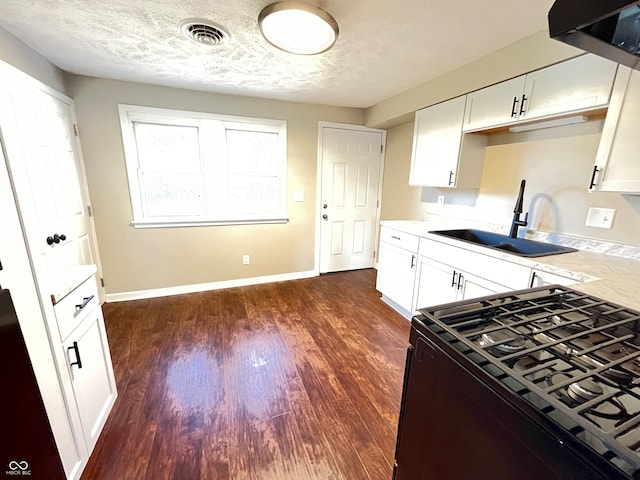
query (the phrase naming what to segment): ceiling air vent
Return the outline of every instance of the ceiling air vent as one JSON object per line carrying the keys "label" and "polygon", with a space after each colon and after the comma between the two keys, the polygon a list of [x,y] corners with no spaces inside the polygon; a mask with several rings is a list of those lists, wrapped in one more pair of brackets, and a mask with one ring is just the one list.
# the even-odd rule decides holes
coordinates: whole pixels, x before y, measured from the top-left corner
{"label": "ceiling air vent", "polygon": [[180,27],[183,32],[188,38],[197,43],[212,46],[219,45],[228,41],[231,35],[223,27],[212,22],[200,19],[187,19],[180,22]]}

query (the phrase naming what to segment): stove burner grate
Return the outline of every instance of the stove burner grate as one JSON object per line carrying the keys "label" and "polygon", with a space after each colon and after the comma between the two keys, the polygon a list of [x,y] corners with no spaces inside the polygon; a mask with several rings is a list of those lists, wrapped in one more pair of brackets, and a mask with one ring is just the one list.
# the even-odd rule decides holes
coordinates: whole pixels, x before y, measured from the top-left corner
{"label": "stove burner grate", "polygon": [[545,286],[420,310],[435,326],[433,331],[467,357],[514,394],[524,399],[532,406],[568,430],[577,438],[625,471],[640,472],[640,313],[565,287]]}

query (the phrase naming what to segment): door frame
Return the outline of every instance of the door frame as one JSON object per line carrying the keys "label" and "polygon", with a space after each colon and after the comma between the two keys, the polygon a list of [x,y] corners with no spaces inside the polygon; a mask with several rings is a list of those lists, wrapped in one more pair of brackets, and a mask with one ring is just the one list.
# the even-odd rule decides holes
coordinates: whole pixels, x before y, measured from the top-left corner
{"label": "door frame", "polygon": [[322,121],[318,121],[318,128],[317,172],[316,191],[316,200],[314,210],[314,215],[316,215],[315,228],[315,249],[314,272],[316,276],[320,275],[321,233],[321,226],[322,184],[323,129],[327,128],[365,132],[382,133],[382,151],[380,154],[380,165],[378,187],[378,202],[376,210],[376,217],[374,227],[374,268],[377,267],[377,261],[379,237],[379,231],[384,165],[386,150],[386,137],[387,131],[382,129],[371,128],[361,125]]}

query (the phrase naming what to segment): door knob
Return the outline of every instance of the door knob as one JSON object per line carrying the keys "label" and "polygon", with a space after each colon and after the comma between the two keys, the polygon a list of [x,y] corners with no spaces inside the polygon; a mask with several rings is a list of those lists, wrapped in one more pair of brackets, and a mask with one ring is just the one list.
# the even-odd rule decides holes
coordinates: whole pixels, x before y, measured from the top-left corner
{"label": "door knob", "polygon": [[328,216],[327,214],[323,214],[322,217],[324,220],[328,220]]}
{"label": "door knob", "polygon": [[324,206],[321,208],[326,209],[328,208],[328,206],[326,203],[322,205]]}
{"label": "door knob", "polygon": [[61,241],[65,241],[67,237],[66,236],[65,234],[55,234],[52,236],[47,237],[46,241],[48,245],[52,245],[55,243],[57,244],[61,242]]}

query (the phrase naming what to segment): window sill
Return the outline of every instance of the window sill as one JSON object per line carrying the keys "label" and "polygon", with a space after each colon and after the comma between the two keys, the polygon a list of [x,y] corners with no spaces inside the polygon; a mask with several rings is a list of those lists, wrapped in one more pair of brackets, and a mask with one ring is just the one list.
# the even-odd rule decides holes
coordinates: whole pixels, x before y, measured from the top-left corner
{"label": "window sill", "polygon": [[276,224],[281,224],[288,223],[289,219],[287,218],[274,218],[272,219],[256,219],[228,220],[214,221],[210,220],[194,221],[151,221],[147,220],[141,221],[132,221],[130,225],[135,228],[175,228],[188,227],[211,226],[245,225]]}

